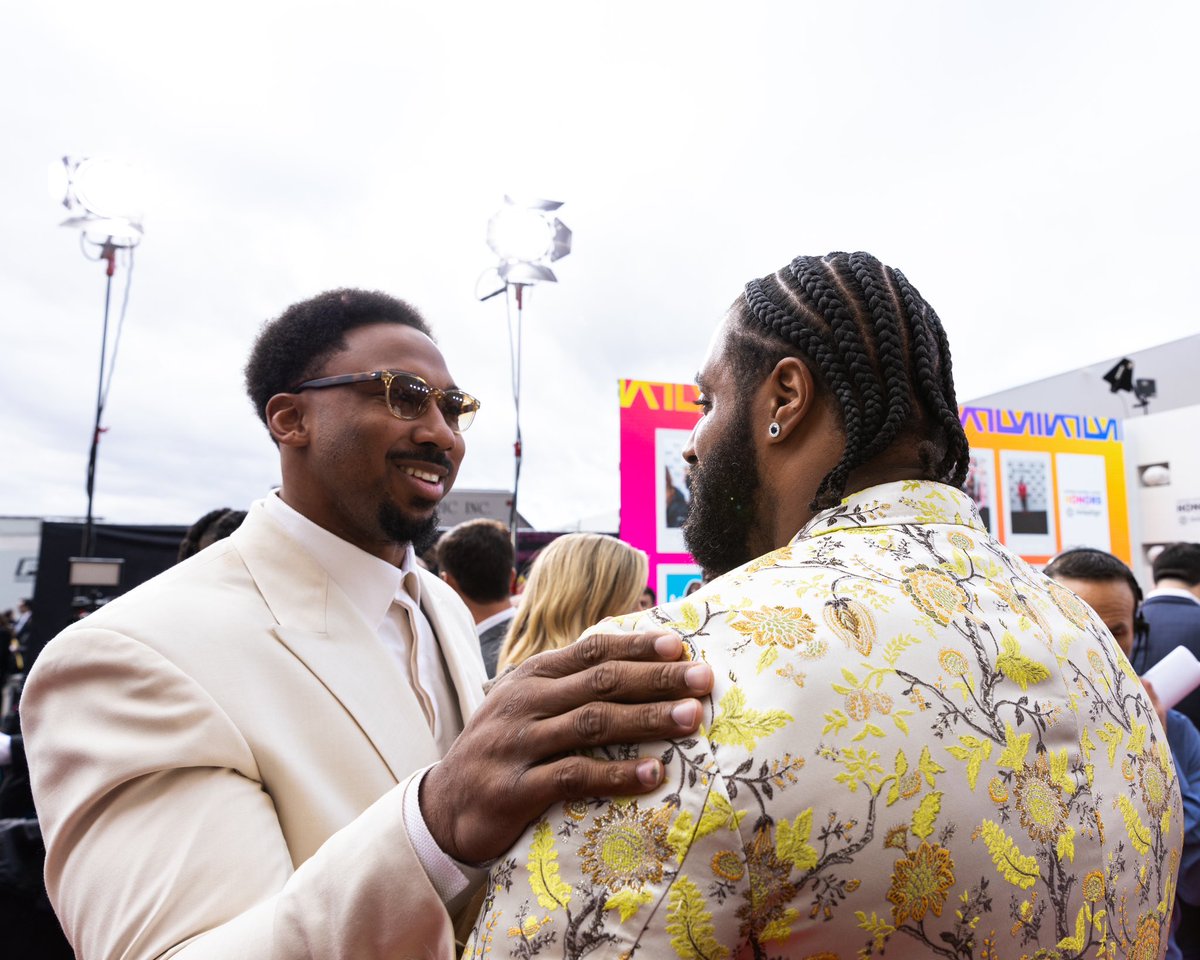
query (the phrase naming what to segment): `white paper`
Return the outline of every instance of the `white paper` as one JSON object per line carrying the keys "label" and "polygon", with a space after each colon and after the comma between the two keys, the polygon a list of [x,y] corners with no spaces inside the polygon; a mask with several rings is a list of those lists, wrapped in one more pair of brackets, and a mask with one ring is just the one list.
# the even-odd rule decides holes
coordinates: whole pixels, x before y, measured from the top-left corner
{"label": "white paper", "polygon": [[1200,687],[1200,663],[1188,648],[1178,645],[1161,660],[1146,671],[1142,678],[1152,684],[1160,705],[1165,709],[1172,708],[1191,692]]}

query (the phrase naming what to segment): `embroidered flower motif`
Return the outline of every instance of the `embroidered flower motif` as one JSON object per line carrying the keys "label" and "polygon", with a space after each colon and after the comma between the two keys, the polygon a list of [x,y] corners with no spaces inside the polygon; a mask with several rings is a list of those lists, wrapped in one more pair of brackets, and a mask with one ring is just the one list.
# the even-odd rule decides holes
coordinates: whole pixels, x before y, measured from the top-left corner
{"label": "embroidered flower motif", "polygon": [[884,847],[887,848],[906,850],[907,846],[908,825],[899,825],[889,829],[885,834]]}
{"label": "embroidered flower motif", "polygon": [[1138,921],[1136,937],[1127,955],[1128,960],[1156,960],[1159,956],[1159,950],[1161,933],[1158,919],[1151,914],[1141,916]]}
{"label": "embroidered flower motif", "polygon": [[588,815],[589,809],[589,804],[584,800],[577,800],[566,801],[563,806],[563,810],[565,815],[572,820],[577,821],[582,821]]}
{"label": "embroidered flower motif", "polygon": [[728,881],[735,882],[739,880],[744,876],[745,868],[739,855],[731,850],[721,850],[713,856],[711,862],[711,867],[714,874]]}
{"label": "embroidered flower motif", "polygon": [[893,698],[888,694],[883,692],[877,692],[874,696],[874,706],[876,711],[882,715],[886,716],[890,714],[893,708],[894,704]]}
{"label": "embroidered flower motif", "polygon": [[624,886],[639,890],[645,883],[659,883],[663,874],[663,865],[675,853],[668,840],[672,808],[666,805],[655,810],[640,811],[636,799],[626,803],[612,805],[586,833],[586,841],[579,850],[583,870],[595,886],[603,886],[615,892]]}
{"label": "embroidered flower motif", "polygon": [[847,716],[852,720],[860,722],[866,720],[871,713],[873,697],[866,692],[856,689],[846,694],[844,703]]}
{"label": "embroidered flower motif", "polygon": [[898,926],[909,918],[921,923],[929,911],[940,918],[949,890],[954,882],[953,862],[949,851],[939,845],[922,842],[919,847],[894,863],[891,886],[885,898],[893,905],[894,924]]}
{"label": "embroidered flower motif", "polygon": [[897,777],[897,787],[900,797],[907,800],[920,792],[922,781],[922,777],[919,769],[910,769]]}
{"label": "embroidered flower motif", "polygon": [[1138,758],[1138,777],[1142,798],[1148,814],[1156,819],[1161,818],[1167,807],[1170,797],[1169,787],[1170,781],[1162,768],[1157,761],[1144,755]]}
{"label": "embroidered flower motif", "polygon": [[903,569],[902,587],[919,610],[941,625],[947,625],[955,614],[963,609],[969,598],[965,589],[945,572],[921,564]]}
{"label": "embroidered flower motif", "polygon": [[1089,609],[1081,600],[1068,590],[1054,581],[1046,581],[1051,598],[1060,611],[1078,628],[1083,629],[1089,625],[1091,619]]}
{"label": "embroidered flower motif", "polygon": [[1017,772],[1013,792],[1022,827],[1027,831],[1032,839],[1039,842],[1052,842],[1061,830],[1066,818],[1067,810],[1059,789],[1052,781],[1043,757],[1039,756],[1038,762]]}
{"label": "embroidered flower motif", "polygon": [[988,790],[989,796],[996,804],[1002,804],[1008,800],[1009,794],[1007,786],[1003,778],[999,776],[993,776],[988,784]]}
{"label": "embroidered flower motif", "polygon": [[737,908],[736,915],[740,921],[740,936],[746,940],[754,941],[763,939],[762,934],[771,926],[777,927],[787,922],[788,908],[797,893],[795,886],[790,882],[791,864],[782,861],[777,857],[771,831],[760,829],[746,846],[746,864],[749,874],[747,889],[743,896],[746,901]]}
{"label": "embroidered flower motif", "polygon": [[960,652],[952,648],[944,648],[939,652],[938,659],[939,663],[946,672],[954,676],[960,676],[968,672],[970,668],[966,657]]}
{"label": "embroidered flower motif", "polygon": [[1104,872],[1098,869],[1089,872],[1085,877],[1082,884],[1082,894],[1085,901],[1095,903],[1102,901],[1106,893],[1106,882]]}
{"label": "embroidered flower motif", "polygon": [[848,648],[855,650],[863,656],[869,655],[876,637],[876,626],[873,617],[867,607],[857,600],[839,597],[826,604],[823,609],[823,619],[835,635],[845,643]]}
{"label": "embroidered flower motif", "polygon": [[975,545],[973,540],[969,537],[959,532],[955,531],[948,534],[947,539],[954,546],[961,550],[966,551],[972,549]]}
{"label": "embroidered flower motif", "polygon": [[1087,652],[1087,659],[1089,664],[1094,671],[1098,673],[1103,673],[1105,669],[1104,661],[1098,651],[1092,649]]}
{"label": "embroidered flower motif", "polygon": [[744,611],[740,614],[744,619],[730,624],[735,630],[752,638],[754,642],[761,646],[779,645],[788,649],[805,646],[813,640],[815,632],[815,622],[800,608],[788,608],[777,606]]}

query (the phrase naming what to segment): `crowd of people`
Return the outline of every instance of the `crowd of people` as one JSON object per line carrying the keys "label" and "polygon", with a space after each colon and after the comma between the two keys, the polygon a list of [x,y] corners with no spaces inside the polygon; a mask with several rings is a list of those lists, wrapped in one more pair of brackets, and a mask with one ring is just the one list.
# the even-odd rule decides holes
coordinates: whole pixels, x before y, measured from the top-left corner
{"label": "crowd of people", "polygon": [[1156,558],[1148,595],[1120,559],[1099,549],[1068,549],[1039,572],[990,535],[964,485],[969,465],[945,334],[936,312],[903,273],[864,253],[804,256],[745,286],[722,320],[697,375],[702,416],[685,449],[691,495],[683,536],[704,577],[686,596],[657,602],[644,553],[611,536],[579,532],[554,539],[519,576],[507,526],[475,519],[438,536],[437,504],[453,484],[480,401],[458,387],[421,314],[383,293],[338,289],[295,305],[263,327],[245,370],[248,396],[279,452],[282,486],[243,511],[215,510],[188,530],[177,565],[65,630],[40,653],[21,696],[21,736],[0,741],[0,762],[26,764],[44,844],[45,890],[73,952],[86,960],[456,957],[1170,957],[1200,956],[1200,692],[1171,705],[1138,676],[1181,644],[1200,654],[1200,544],[1172,544]]}

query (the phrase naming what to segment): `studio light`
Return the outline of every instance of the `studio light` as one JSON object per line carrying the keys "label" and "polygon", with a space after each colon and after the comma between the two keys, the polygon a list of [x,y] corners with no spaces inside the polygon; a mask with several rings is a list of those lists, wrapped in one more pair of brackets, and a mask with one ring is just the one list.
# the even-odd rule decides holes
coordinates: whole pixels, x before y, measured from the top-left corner
{"label": "studio light", "polygon": [[1156,380],[1151,378],[1134,378],[1134,362],[1127,358],[1122,358],[1108,372],[1103,375],[1103,379],[1109,384],[1111,393],[1132,392],[1138,401],[1134,406],[1142,410],[1144,414],[1148,414],[1149,401],[1157,396]]}
{"label": "studio light", "polygon": [[1115,393],[1122,391],[1133,391],[1133,362],[1127,358],[1123,358],[1103,375],[1103,379],[1110,385],[1110,392]]}
{"label": "studio light", "polygon": [[[506,195],[503,206],[489,219],[486,236],[487,244],[499,259],[499,264],[482,276],[476,286],[476,295],[482,301],[505,293],[509,333],[513,396],[516,419],[514,450],[514,479],[510,518],[510,535],[517,550],[517,500],[523,452],[520,423],[521,341],[525,288],[538,283],[558,281],[549,264],[566,256],[571,251],[572,231],[553,214],[564,204],[558,201],[536,199],[520,201]],[[516,322],[514,327],[510,299],[516,303]],[[486,285],[493,288],[481,292]]]}
{"label": "studio light", "polygon": [[500,260],[498,271],[505,284],[529,285],[540,282],[557,282],[557,277],[547,265],[571,253],[572,231],[552,214],[562,206],[562,202],[538,199],[519,201],[505,195],[504,205],[488,222],[487,243]]}
{"label": "studio light", "polygon": [[72,215],[59,225],[81,230],[87,241],[100,245],[107,240],[119,247],[131,247],[140,242],[143,232],[144,203],[140,172],[133,163],[109,157],[98,157],[77,159],[65,156],[49,168],[49,186],[51,194]]}
{"label": "studio light", "polygon": [[[143,238],[143,196],[140,170],[131,162],[103,156],[79,159],[64,156],[49,167],[50,195],[72,215],[59,225],[79,230],[81,247],[87,259],[105,263],[106,280],[95,414],[86,477],[87,511],[81,547],[82,560],[91,558],[94,546],[94,493],[99,440],[105,429],[102,421],[114,370],[131,286],[134,250]],[[113,277],[116,272],[119,252],[125,253],[126,277],[118,320],[110,354],[109,343],[109,321]]]}

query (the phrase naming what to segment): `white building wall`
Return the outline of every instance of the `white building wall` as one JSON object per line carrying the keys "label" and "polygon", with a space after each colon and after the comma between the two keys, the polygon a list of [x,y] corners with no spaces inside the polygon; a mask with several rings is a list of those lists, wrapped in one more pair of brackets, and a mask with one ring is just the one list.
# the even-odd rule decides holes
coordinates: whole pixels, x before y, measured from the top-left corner
{"label": "white building wall", "polygon": [[[1200,403],[1193,406],[1126,420],[1124,424],[1126,466],[1135,570],[1139,580],[1146,587],[1151,586],[1150,565],[1156,546],[1179,541],[1200,542]],[[1170,481],[1164,485],[1146,485],[1145,480],[1146,469],[1155,465],[1165,465]]]}

